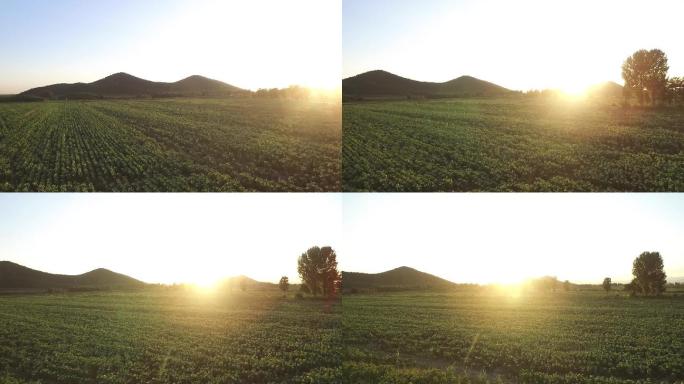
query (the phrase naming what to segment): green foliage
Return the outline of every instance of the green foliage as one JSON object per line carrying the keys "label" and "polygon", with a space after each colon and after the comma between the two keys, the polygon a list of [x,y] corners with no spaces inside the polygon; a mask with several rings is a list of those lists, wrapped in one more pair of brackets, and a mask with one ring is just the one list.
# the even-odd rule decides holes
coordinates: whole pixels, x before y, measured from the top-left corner
{"label": "green foliage", "polygon": [[313,295],[322,294],[328,297],[334,296],[339,292],[341,278],[337,266],[336,253],[331,247],[327,246],[321,247],[315,246],[310,248],[298,258],[298,272],[303,284]]}
{"label": "green foliage", "polygon": [[287,292],[289,289],[289,280],[287,276],[282,276],[279,282],[279,289],[284,292]]}
{"label": "green foliage", "polygon": [[659,252],[643,252],[634,260],[632,272],[634,277],[632,284],[632,288],[638,292],[647,295],[659,295],[665,291],[666,281],[666,275],[664,271],[664,267],[663,260]]}
{"label": "green foliage", "polygon": [[558,295],[535,295],[515,297],[490,293],[464,292],[450,293],[413,293],[372,295],[348,295],[342,302],[342,336],[346,349],[343,367],[345,382],[362,383],[463,383],[482,382],[577,384],[600,383],[623,384],[677,382],[684,376],[684,360],[680,357],[684,346],[684,300],[672,296],[657,300],[609,296],[596,291],[588,291]]}
{"label": "green foliage", "polygon": [[664,52],[658,49],[648,50],[641,50],[636,52],[625,60],[622,67],[622,76],[625,81],[624,91],[626,96],[636,95],[640,105],[643,104],[647,96],[653,105],[658,99],[662,100],[665,96],[667,84],[667,73],[669,69],[667,56]]}
{"label": "green foliage", "polygon": [[609,277],[605,277],[602,283],[602,285],[603,289],[607,292],[609,292],[611,290],[612,284],[612,279]]}
{"label": "green foliage", "polygon": [[684,77],[673,77],[668,79],[668,83],[667,88],[668,93],[667,96],[669,101],[674,104],[684,104]]}
{"label": "green foliage", "polygon": [[293,383],[335,382],[335,372],[339,369],[342,351],[339,338],[340,316],[338,305],[311,300],[292,301],[280,299],[275,292],[201,297],[194,293],[160,289],[141,293],[77,294],[58,295],[0,296],[0,383],[51,383],[55,384],[94,383]]}
{"label": "green foliage", "polygon": [[534,99],[510,98],[506,99],[461,99],[415,102],[373,102],[345,104],[343,110],[342,188],[346,191],[684,191],[684,109],[644,109],[586,104],[566,104]]}
{"label": "green foliage", "polygon": [[232,99],[167,99],[163,100],[56,101],[41,103],[0,103],[0,189],[8,191],[333,191],[340,189],[340,157],[341,135],[340,106],[336,103],[294,100]]}

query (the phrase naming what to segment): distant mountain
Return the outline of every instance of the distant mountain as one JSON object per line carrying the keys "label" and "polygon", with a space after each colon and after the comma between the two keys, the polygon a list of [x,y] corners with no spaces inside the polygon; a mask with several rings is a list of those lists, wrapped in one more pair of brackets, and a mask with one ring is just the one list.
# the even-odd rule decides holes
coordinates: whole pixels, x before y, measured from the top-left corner
{"label": "distant mountain", "polygon": [[117,73],[91,83],[57,84],[35,88],[23,92],[18,96],[29,96],[47,99],[62,99],[67,98],[78,99],[101,98],[150,97],[179,96],[228,96],[248,91],[219,81],[195,75],[173,83],[155,82],[143,79],[124,73]]}
{"label": "distant mountain", "polygon": [[492,83],[469,76],[463,76],[443,83],[423,82],[409,79],[381,70],[376,70],[354,76],[343,80],[343,95],[349,97],[410,97],[414,96],[431,97],[470,96],[493,96],[506,94],[512,91]]}
{"label": "distant mountain", "polygon": [[70,275],[52,274],[36,270],[8,261],[0,261],[0,289],[38,289],[61,288],[88,288],[105,287],[118,288],[139,287],[145,285],[145,283],[125,275],[113,272],[109,270],[100,268],[80,275]]}
{"label": "distant mountain", "polygon": [[243,275],[238,275],[240,276],[235,276],[227,278],[222,281],[223,284],[228,284],[237,285],[244,284],[248,286],[251,285],[255,285],[262,284],[262,283],[256,280]]}
{"label": "distant mountain", "polygon": [[206,93],[218,93],[227,91],[230,92],[246,92],[246,91],[237,87],[212,79],[197,75],[193,75],[171,84],[173,84],[174,91],[184,93],[193,93],[197,94],[205,92]]}
{"label": "distant mountain", "polygon": [[623,86],[617,83],[610,81],[594,85],[587,90],[587,94],[592,97],[611,98],[621,98],[623,95]]}
{"label": "distant mountain", "polygon": [[226,278],[220,281],[217,285],[220,289],[235,291],[243,289],[250,291],[255,290],[259,291],[268,290],[278,290],[278,284],[267,282],[261,282],[243,275]]}
{"label": "distant mountain", "polygon": [[424,272],[419,271],[409,267],[403,266],[398,268],[376,274],[372,274],[353,272],[342,272],[342,284],[343,290],[348,291],[352,289],[385,289],[389,290],[400,289],[442,289],[454,287],[456,284],[452,282]]}

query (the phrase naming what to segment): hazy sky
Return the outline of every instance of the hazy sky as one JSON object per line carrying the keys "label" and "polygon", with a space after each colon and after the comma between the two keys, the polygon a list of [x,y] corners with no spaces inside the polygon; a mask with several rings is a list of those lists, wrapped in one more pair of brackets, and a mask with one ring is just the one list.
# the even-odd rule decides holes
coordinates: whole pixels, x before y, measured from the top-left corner
{"label": "hazy sky", "polygon": [[668,54],[672,75],[684,75],[684,47],[681,43],[684,1],[678,0],[516,0],[343,0],[343,77],[349,77],[369,70],[383,69],[402,76],[424,81],[446,81],[462,75],[472,75],[512,89],[559,88],[574,92],[596,83],[609,80],[621,83],[621,65],[626,58],[638,49],[660,48]]}
{"label": "hazy sky", "polygon": [[97,0],[1,0],[0,13],[0,93],[15,93],[37,86],[63,82],[90,82],[117,72],[124,72],[154,81],[175,81],[196,74],[218,79],[243,88],[284,87],[293,84],[331,88],[339,86],[341,67],[341,0]]}
{"label": "hazy sky", "polygon": [[264,281],[276,282],[284,273],[297,282],[296,261],[298,256],[312,245],[331,245],[337,250],[340,268],[347,271],[378,272],[405,265],[458,282],[516,282],[527,277],[552,275],[575,282],[600,282],[606,275],[623,282],[630,277],[632,260],[643,251],[659,251],[664,256],[667,275],[684,278],[684,194],[373,194],[0,194],[0,258],[52,273],[77,274],[103,267],[150,282],[185,282],[210,283],[220,278],[242,274]]}
{"label": "hazy sky", "polygon": [[684,194],[509,194],[452,194],[345,194],[343,201],[343,246],[339,249],[341,267],[345,270],[375,273],[405,265],[458,282],[517,282],[529,277],[552,275],[575,282],[600,283],[607,275],[615,281],[625,281],[630,278],[633,260],[643,251],[659,251],[664,259],[666,273],[672,277],[684,277]]}
{"label": "hazy sky", "polygon": [[291,282],[299,282],[296,266],[298,256],[312,246],[332,245],[334,249],[341,243],[341,195],[335,194],[238,194],[0,194],[0,260],[8,260],[33,268],[53,273],[78,274],[100,267],[107,268],[149,282],[183,282],[210,283],[223,277],[244,274],[262,281],[277,282],[282,275],[288,275]]}

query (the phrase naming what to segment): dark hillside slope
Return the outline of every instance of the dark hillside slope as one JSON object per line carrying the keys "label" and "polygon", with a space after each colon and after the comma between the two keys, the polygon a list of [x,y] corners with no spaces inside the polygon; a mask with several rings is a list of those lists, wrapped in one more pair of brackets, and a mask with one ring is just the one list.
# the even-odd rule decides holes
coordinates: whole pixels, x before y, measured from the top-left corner
{"label": "dark hillside slope", "polygon": [[20,94],[22,96],[33,96],[48,99],[81,98],[113,98],[136,97],[174,96],[227,96],[247,92],[237,87],[215,80],[195,75],[173,83],[155,82],[143,79],[124,73],[117,73],[91,83],[57,84],[30,89]]}
{"label": "dark hillside slope", "polygon": [[408,97],[412,96],[435,97],[464,96],[493,96],[506,94],[512,91],[492,83],[469,76],[463,76],[443,83],[423,82],[409,79],[381,70],[375,70],[351,77],[343,80],[343,95],[350,97]]}
{"label": "dark hillside slope", "polygon": [[438,277],[406,266],[404,266],[377,274],[372,274],[353,272],[342,272],[342,286],[345,291],[353,289],[442,289],[454,287],[456,284],[447,280]]}
{"label": "dark hillside slope", "polygon": [[592,97],[605,98],[623,98],[623,86],[611,81],[602,83],[598,84],[591,87],[587,90],[587,94]]}
{"label": "dark hillside slope", "polygon": [[145,285],[145,283],[122,274],[117,273],[101,268],[79,275],[70,275],[52,274],[36,270],[8,261],[0,261],[0,289],[38,289],[61,288],[96,287],[139,287]]}

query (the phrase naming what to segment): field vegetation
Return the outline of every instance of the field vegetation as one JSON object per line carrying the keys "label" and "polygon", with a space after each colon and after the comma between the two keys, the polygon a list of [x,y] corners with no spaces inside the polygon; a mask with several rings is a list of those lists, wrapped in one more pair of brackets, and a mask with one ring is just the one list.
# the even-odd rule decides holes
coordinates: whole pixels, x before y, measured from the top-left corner
{"label": "field vegetation", "polygon": [[599,288],[579,291],[573,286],[573,290],[519,295],[515,292],[474,289],[456,290],[448,293],[416,292],[346,295],[342,303],[342,323],[346,352],[343,367],[346,383],[482,383],[681,383],[684,376],[684,292],[671,293],[659,298],[634,298],[624,292],[606,293]]}
{"label": "field vegetation", "polygon": [[334,191],[340,189],[340,163],[341,127],[339,103],[309,100],[254,98],[213,99],[209,98],[187,99],[71,101],[49,101],[37,103],[0,103],[0,190],[7,191]]}
{"label": "field vegetation", "polygon": [[277,291],[237,291],[215,294],[167,288],[158,288],[137,291],[0,296],[0,383],[301,383],[337,383],[341,361],[340,308],[336,301],[294,298],[291,294],[285,298]]}
{"label": "field vegetation", "polygon": [[597,103],[529,97],[508,97],[495,99],[463,99],[345,103],[343,110],[342,188],[346,191],[684,191],[684,109],[673,107],[623,107],[616,104]]}

